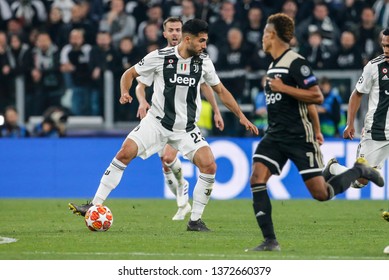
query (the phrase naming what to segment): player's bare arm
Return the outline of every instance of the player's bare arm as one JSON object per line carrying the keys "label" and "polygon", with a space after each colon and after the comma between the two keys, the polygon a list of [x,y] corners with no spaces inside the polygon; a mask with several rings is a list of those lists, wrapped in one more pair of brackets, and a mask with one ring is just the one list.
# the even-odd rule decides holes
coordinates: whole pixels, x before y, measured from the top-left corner
{"label": "player's bare arm", "polygon": [[284,84],[282,80],[279,78],[267,78],[269,87],[270,87],[273,92],[278,92],[282,93],[287,94],[300,101],[312,104],[322,104],[324,100],[324,98],[319,86],[316,85],[311,87],[307,89],[298,88],[294,87]]}
{"label": "player's bare arm", "polygon": [[139,105],[137,113],[137,118],[138,116],[141,120],[142,119],[146,116],[147,112],[150,108],[150,104],[149,104],[146,99],[146,95],[145,88],[146,90],[146,85],[138,81],[138,85],[137,85],[135,90],[137,99],[139,103]]}
{"label": "player's bare arm", "polygon": [[218,106],[215,98],[214,93],[211,87],[205,83],[204,83],[200,85],[201,89],[201,91],[204,96],[211,105],[214,113],[214,118],[215,126],[221,131],[225,130],[224,129],[224,122],[222,117]]}
{"label": "player's bare arm", "polygon": [[218,95],[223,104],[233,113],[239,118],[240,122],[241,125],[245,126],[246,130],[249,130],[256,135],[258,135],[258,128],[249,121],[243,113],[240,108],[238,104],[230,92],[226,89],[222,83],[220,83],[212,87],[213,89]]}
{"label": "player's bare arm", "polygon": [[363,94],[359,92],[356,90],[354,90],[351,95],[349,99],[348,109],[347,114],[347,120],[346,127],[343,133],[343,138],[353,140],[353,139],[355,135],[355,126],[354,128],[355,119],[357,112],[359,109],[363,95]]}
{"label": "player's bare arm", "polygon": [[131,103],[133,98],[130,96],[129,91],[132,85],[134,79],[139,76],[134,67],[134,66],[128,69],[122,74],[120,82],[120,88],[121,96],[119,100],[121,104]]}
{"label": "player's bare arm", "polygon": [[315,132],[316,140],[318,141],[319,145],[322,145],[324,142],[324,138],[321,132],[320,123],[318,113],[316,107],[317,106],[313,104],[309,104],[308,106],[307,104],[308,112],[309,116],[312,122],[314,131]]}

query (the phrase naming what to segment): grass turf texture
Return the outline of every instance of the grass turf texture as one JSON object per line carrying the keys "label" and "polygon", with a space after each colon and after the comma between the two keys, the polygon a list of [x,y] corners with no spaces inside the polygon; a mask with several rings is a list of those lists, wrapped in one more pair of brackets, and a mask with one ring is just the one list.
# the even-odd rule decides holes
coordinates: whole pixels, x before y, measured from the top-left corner
{"label": "grass turf texture", "polygon": [[[26,260],[39,259],[69,260],[90,259],[143,259],[231,259],[276,259],[280,260],[301,259],[359,259],[364,260],[389,259],[389,255],[383,254],[383,248],[389,244],[388,232],[389,224],[381,218],[381,212],[388,207],[388,201],[333,201],[322,203],[312,200],[297,200],[273,201],[273,215],[277,236],[282,248],[282,252],[245,252],[244,249],[257,246],[262,240],[262,236],[256,224],[250,200],[210,201],[202,218],[213,232],[186,232],[186,221],[171,221],[176,209],[174,200],[130,200],[108,199],[107,205],[113,213],[114,221],[112,228],[106,232],[91,232],[87,228],[82,217],[73,215],[67,208],[68,200],[46,200],[0,199],[2,214],[0,236],[18,239],[16,243],[0,244],[0,259],[22,259]],[[75,203],[84,203],[80,199]]]}

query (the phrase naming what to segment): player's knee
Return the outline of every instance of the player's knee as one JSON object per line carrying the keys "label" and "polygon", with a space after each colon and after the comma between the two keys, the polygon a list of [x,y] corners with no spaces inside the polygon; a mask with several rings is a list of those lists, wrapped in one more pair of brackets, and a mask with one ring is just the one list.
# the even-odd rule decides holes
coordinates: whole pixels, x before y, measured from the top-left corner
{"label": "player's knee", "polygon": [[315,200],[322,201],[326,201],[330,198],[329,197],[328,191],[318,191],[313,193],[312,192],[312,196]]}
{"label": "player's knee", "polygon": [[262,183],[264,180],[260,174],[255,172],[251,175],[250,180],[250,185]]}
{"label": "player's knee", "polygon": [[214,161],[207,163],[201,166],[199,166],[200,171],[201,173],[212,174],[216,174],[217,166],[215,161]]}
{"label": "player's knee", "polygon": [[128,165],[134,157],[133,157],[121,149],[117,154],[116,157],[119,161],[126,165]]}
{"label": "player's knee", "polygon": [[135,144],[135,148],[133,145],[123,145],[119,151],[116,155],[116,158],[121,162],[126,165],[128,165],[131,161],[133,159],[137,156],[137,148]]}
{"label": "player's knee", "polygon": [[167,153],[162,156],[162,161],[165,167],[166,165],[167,163],[168,165],[173,163],[176,158],[176,157],[177,156],[173,155]]}

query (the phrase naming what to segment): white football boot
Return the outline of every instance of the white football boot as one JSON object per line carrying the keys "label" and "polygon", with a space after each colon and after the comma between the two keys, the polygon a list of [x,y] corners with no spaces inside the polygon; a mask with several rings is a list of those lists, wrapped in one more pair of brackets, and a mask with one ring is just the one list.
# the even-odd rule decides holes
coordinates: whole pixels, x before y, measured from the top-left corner
{"label": "white football boot", "polygon": [[178,207],[178,211],[172,219],[173,220],[184,220],[186,215],[191,212],[191,207],[189,203],[189,193],[188,195],[189,187],[189,183],[185,179],[184,184],[180,185],[180,183],[177,188],[176,199]]}

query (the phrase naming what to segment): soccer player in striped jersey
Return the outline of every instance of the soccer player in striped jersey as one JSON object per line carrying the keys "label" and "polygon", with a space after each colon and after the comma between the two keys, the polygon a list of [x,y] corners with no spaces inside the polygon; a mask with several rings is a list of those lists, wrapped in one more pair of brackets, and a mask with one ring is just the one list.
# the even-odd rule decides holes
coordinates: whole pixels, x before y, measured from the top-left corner
{"label": "soccer player in striped jersey", "polygon": [[[366,159],[374,168],[381,169],[385,161],[389,156],[389,120],[388,116],[389,112],[389,28],[382,31],[381,44],[383,50],[383,54],[369,61],[364,67],[363,72],[356,85],[349,99],[347,115],[347,125],[343,133],[343,138],[352,140],[355,136],[355,129],[354,124],[356,115],[360,107],[361,101],[364,95],[368,95],[368,110],[365,117],[363,130],[357,152],[357,158],[362,157]],[[342,173],[349,168],[339,164],[335,157],[327,163],[325,170],[327,176],[331,176]],[[362,188],[366,186],[368,182],[365,178],[360,178],[353,182],[351,186],[355,188]]]}
{"label": "soccer player in striped jersey", "polygon": [[212,151],[196,124],[201,108],[200,85],[203,81],[210,85],[217,94],[224,105],[239,118],[241,125],[258,136],[258,129],[246,118],[233,96],[224,86],[217,75],[213,64],[208,55],[204,53],[208,36],[208,25],[205,21],[197,19],[187,20],[183,26],[182,31],[183,39],[177,46],[154,51],[145,56],[140,62],[124,72],[121,78],[120,84],[121,92],[120,103],[124,104],[132,101],[129,91],[135,78],[154,74],[154,90],[151,107],[147,114],[136,128],[129,133],[122,146],[103,175],[95,196],[90,204],[81,205],[69,204],[74,213],[83,215],[91,205],[104,203],[111,191],[117,187],[125,169],[132,160],[137,156],[145,159],[159,151],[167,144],[178,150],[199,168],[199,176],[193,192],[193,207],[187,226],[187,231],[210,231],[202,220],[202,215],[210,197],[215,180],[216,164]]}
{"label": "soccer player in striped jersey", "polygon": [[[178,151],[168,144],[158,153],[161,159],[163,167],[163,174],[165,183],[176,197],[178,209],[172,220],[184,220],[186,215],[191,211],[191,206],[189,202],[189,196],[188,192],[189,186],[188,182],[183,178],[181,161],[177,156]],[[172,47],[178,45],[182,38],[182,20],[177,17],[168,17],[163,23],[163,35],[168,43],[167,47]],[[136,87],[136,96],[139,102],[139,106],[137,115],[141,120],[145,117],[150,105],[146,99],[146,94],[145,90],[147,86],[151,86],[154,80],[154,74],[144,77],[140,76],[137,78],[138,84]],[[223,131],[224,127],[224,123],[212,89],[206,83],[202,83],[200,87],[203,94],[210,103],[214,112],[214,118],[216,127]]]}
{"label": "soccer player in striped jersey", "polygon": [[266,185],[272,174],[280,174],[283,167],[289,158],[296,165],[305,184],[314,199],[321,201],[330,200],[333,196],[343,192],[349,187],[351,182],[358,178],[363,177],[383,186],[383,179],[378,172],[368,165],[362,160],[358,160],[350,170],[326,180],[322,174],[323,165],[320,147],[315,135],[312,120],[316,113],[314,106],[323,102],[323,96],[317,84],[317,80],[306,60],[291,49],[289,43],[294,33],[294,21],[285,14],[279,13],[269,17],[266,24],[262,41],[263,49],[272,56],[273,60],[267,71],[267,81],[265,87],[265,91],[268,114],[268,128],[265,135],[259,143],[253,156],[253,166],[250,182],[253,198],[253,206],[256,220],[261,230],[265,240],[255,248],[246,250],[263,251],[277,251],[281,249],[275,234],[272,218],[272,208]]}

